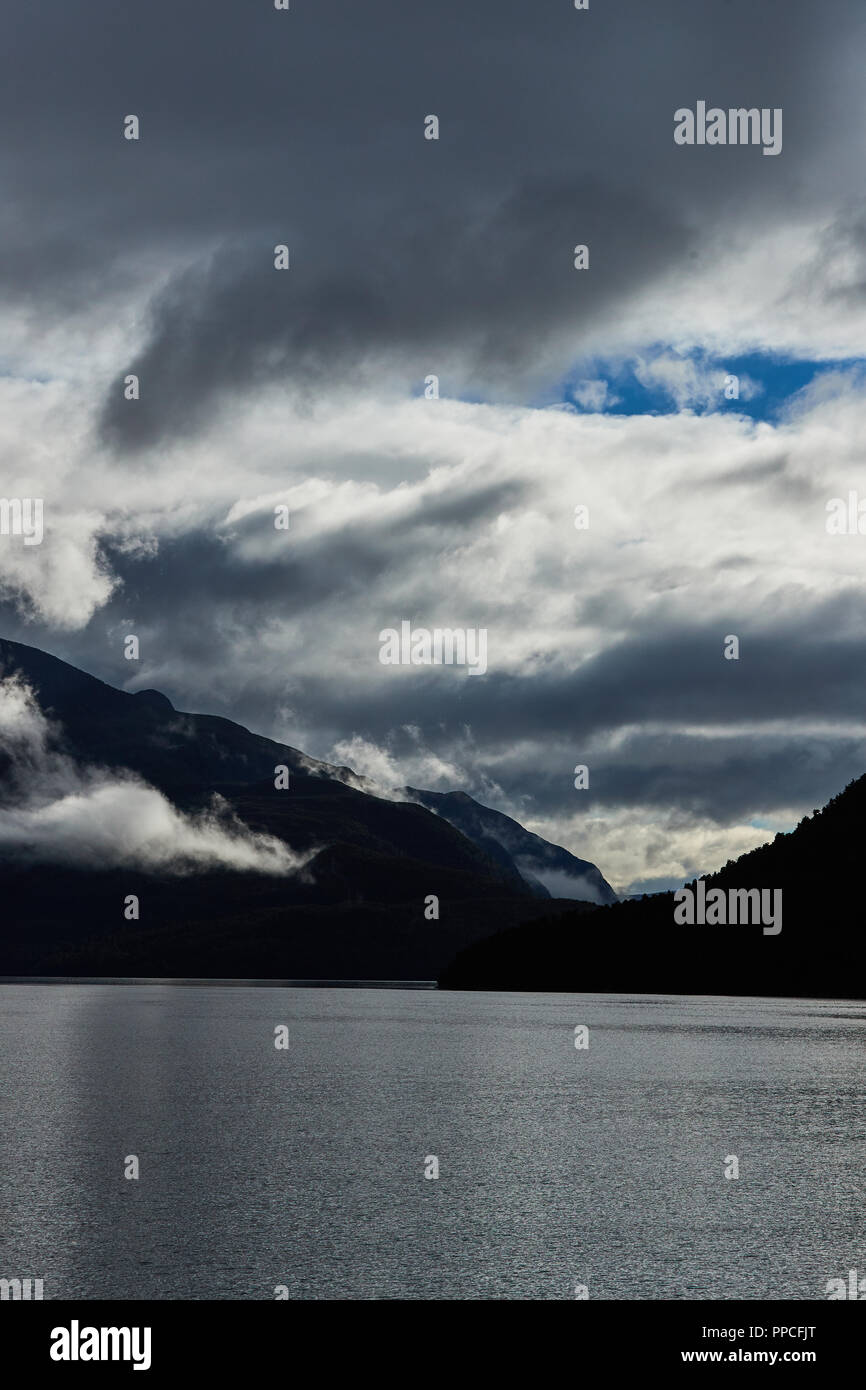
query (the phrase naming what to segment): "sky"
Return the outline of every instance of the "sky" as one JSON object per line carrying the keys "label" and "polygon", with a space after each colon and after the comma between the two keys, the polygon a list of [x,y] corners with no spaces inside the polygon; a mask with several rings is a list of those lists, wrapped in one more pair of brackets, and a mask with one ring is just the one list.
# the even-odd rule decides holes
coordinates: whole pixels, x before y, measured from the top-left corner
{"label": "sky", "polygon": [[[865,9],[858,0],[594,1],[582,12],[567,1],[293,0],[285,12],[262,0],[150,0],[142,7],[10,0],[0,21],[0,297],[0,496],[44,499],[42,544],[0,534],[0,634],[42,648],[124,689],[160,688],[179,709],[216,713],[389,785],[465,790],[598,866],[619,892],[659,889],[715,868],[792,825],[866,770],[863,535],[827,532],[827,503],[865,494],[866,214],[863,190]],[[381,664],[379,633],[401,625],[488,630],[487,671]],[[676,145],[674,112],[697,105],[782,109],[783,147]],[[139,660],[124,659],[126,635],[139,636]],[[289,270],[274,269],[275,246],[289,247]],[[127,375],[139,377],[140,400],[124,399]],[[123,138],[127,115],[139,116],[139,139]],[[575,246],[589,247],[589,268],[575,270]],[[276,506],[288,507],[289,529],[274,529]],[[439,117],[439,139],[424,139],[429,114]],[[739,637],[739,660],[723,656],[728,636]],[[589,787],[575,788],[576,765],[589,768]]]}

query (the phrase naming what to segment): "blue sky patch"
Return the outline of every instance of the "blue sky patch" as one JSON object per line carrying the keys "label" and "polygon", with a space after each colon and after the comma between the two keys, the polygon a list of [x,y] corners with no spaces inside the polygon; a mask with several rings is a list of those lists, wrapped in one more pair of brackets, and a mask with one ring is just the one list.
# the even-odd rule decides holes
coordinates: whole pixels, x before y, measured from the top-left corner
{"label": "blue sky patch", "polygon": [[612,415],[674,414],[686,409],[700,415],[730,410],[757,420],[776,421],[800,392],[814,383],[820,376],[841,371],[862,373],[866,386],[866,357],[828,360],[803,360],[764,351],[721,358],[699,350],[683,354],[659,344],[629,359],[586,359],[538,405],[566,404],[583,413],[599,412]]}

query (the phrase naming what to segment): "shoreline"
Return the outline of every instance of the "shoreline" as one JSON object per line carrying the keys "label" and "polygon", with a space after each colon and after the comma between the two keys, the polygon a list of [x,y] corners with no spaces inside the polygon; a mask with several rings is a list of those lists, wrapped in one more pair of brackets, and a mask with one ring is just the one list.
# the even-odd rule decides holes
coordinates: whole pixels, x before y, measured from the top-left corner
{"label": "shoreline", "polygon": [[0,984],[27,985],[150,985],[239,987],[304,988],[356,988],[436,990],[436,980],[294,979],[177,977],[13,976],[0,976]]}

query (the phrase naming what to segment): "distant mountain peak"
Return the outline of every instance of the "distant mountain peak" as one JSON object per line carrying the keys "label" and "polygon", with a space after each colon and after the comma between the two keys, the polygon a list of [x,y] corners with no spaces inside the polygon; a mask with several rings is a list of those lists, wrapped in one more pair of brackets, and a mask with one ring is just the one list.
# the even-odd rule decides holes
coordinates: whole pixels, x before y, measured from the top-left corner
{"label": "distant mountain peak", "polygon": [[422,791],[407,786],[405,793],[441,816],[494,857],[512,864],[537,896],[577,900],[602,905],[617,902],[617,895],[594,864],[578,857],[562,847],[551,843],[527,829],[507,814],[485,806],[463,791],[441,793]]}

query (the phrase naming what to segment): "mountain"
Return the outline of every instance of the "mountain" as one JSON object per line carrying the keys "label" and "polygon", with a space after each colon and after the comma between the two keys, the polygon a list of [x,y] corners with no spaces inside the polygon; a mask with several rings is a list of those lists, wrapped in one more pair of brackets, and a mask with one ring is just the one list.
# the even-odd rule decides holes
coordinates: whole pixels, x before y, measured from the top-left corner
{"label": "mountain", "polygon": [[[573,905],[539,898],[500,843],[466,834],[418,801],[375,796],[349,768],[327,765],[221,717],[179,712],[160,691],[122,692],[35,648],[0,639],[0,670],[7,698],[0,733],[0,884],[5,908],[0,936],[0,974],[88,974],[287,978],[431,978],[460,949],[495,930]],[[37,711],[13,695],[9,677],[17,677],[34,693]],[[139,899],[139,917],[127,921],[124,904],[131,895]],[[288,768],[288,789],[275,787],[276,768]],[[438,918],[426,915],[430,896],[438,898]],[[256,863],[253,870],[238,871],[239,858]]]}
{"label": "mountain", "polygon": [[678,925],[674,919],[674,895],[666,893],[533,923],[531,930],[518,926],[464,949],[438,978],[441,987],[461,989],[503,989],[552,991],[723,994],[760,996],[866,998],[866,944],[862,916],[862,891],[859,880],[866,815],[866,777],[861,777],[791,831],[746,854],[703,879],[704,891],[742,889],[781,890],[781,932],[766,935],[761,925]]}
{"label": "mountain", "polygon": [[516,821],[501,812],[485,807],[463,792],[436,793],[407,787],[406,791],[410,797],[445,819],[501,864],[514,866],[538,897],[572,898],[601,905],[617,901],[617,895],[594,864],[576,857],[562,847],[556,846],[527,830]]}

